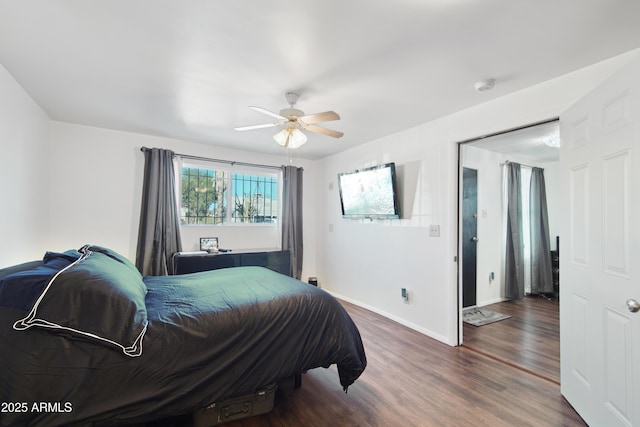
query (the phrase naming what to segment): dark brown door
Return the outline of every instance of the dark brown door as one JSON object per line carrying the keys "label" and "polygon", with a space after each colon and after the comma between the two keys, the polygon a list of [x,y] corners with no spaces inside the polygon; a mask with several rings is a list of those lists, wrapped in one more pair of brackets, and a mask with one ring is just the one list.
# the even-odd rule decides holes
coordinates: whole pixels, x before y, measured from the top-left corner
{"label": "dark brown door", "polygon": [[477,305],[476,294],[477,264],[477,170],[468,168],[463,168],[463,196],[462,219],[462,270],[463,308]]}

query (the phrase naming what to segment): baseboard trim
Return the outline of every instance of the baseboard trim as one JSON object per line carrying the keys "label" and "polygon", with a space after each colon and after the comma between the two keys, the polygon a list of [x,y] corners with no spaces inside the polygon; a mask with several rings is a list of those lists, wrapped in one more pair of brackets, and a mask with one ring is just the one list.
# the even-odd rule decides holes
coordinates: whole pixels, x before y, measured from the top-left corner
{"label": "baseboard trim", "polygon": [[360,307],[380,315],[393,321],[441,342],[451,346],[455,346],[458,344],[450,341],[447,337],[415,324],[395,315],[379,309],[375,307],[331,291],[326,289],[323,289],[337,299],[342,300]]}

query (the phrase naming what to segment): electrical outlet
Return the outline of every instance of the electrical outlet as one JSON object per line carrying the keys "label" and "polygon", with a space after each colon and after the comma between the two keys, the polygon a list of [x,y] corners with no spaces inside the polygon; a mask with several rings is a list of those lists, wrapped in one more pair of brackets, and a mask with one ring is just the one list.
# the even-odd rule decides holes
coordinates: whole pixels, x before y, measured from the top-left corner
{"label": "electrical outlet", "polygon": [[430,225],[429,233],[430,237],[439,237],[440,235],[440,226],[438,225]]}
{"label": "electrical outlet", "polygon": [[406,288],[401,288],[401,296],[405,303],[408,303],[408,293]]}

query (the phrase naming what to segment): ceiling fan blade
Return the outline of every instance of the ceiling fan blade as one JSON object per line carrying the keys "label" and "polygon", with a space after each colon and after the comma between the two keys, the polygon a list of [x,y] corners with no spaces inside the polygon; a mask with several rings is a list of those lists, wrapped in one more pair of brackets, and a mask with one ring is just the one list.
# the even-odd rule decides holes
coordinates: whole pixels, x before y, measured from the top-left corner
{"label": "ceiling fan blade", "polygon": [[341,119],[339,115],[333,111],[327,111],[325,112],[307,115],[297,118],[306,123],[311,124],[321,122],[332,121]]}
{"label": "ceiling fan blade", "polygon": [[259,129],[266,128],[275,127],[281,125],[280,121],[275,123],[270,123],[266,124],[254,125],[240,127],[236,127],[235,130],[238,131],[243,131]]}
{"label": "ceiling fan blade", "polygon": [[322,134],[336,138],[341,138],[344,134],[341,132],[325,128],[316,125],[310,124],[304,124],[303,128],[310,131]]}
{"label": "ceiling fan blade", "polygon": [[267,115],[278,119],[286,121],[287,119],[288,118],[282,116],[279,114],[272,112],[261,107],[253,106],[248,107],[256,111]]}

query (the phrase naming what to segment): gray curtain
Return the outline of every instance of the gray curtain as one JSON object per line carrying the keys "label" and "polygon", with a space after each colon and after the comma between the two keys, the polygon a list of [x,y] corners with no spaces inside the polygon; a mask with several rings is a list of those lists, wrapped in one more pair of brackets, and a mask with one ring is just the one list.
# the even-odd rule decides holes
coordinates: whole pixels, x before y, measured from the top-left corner
{"label": "gray curtain", "polygon": [[522,226],[521,179],[521,171],[520,164],[511,162],[506,164],[507,172],[507,220],[506,243],[505,268],[505,297],[513,300],[522,299],[524,296],[524,264]]}
{"label": "gray curtain", "polygon": [[550,245],[548,217],[544,173],[543,169],[533,167],[532,171],[530,187],[530,220],[531,260],[531,294],[537,294],[554,293]]}
{"label": "gray curtain", "polygon": [[151,149],[143,148],[145,160],[142,201],[136,257],[136,267],[145,276],[173,274],[172,257],[174,253],[182,250],[180,234],[178,208],[175,189],[175,179],[173,163],[174,152],[156,148]]}
{"label": "gray curtain", "polygon": [[303,169],[292,166],[282,166],[283,178],[283,196],[282,229],[282,249],[291,251],[291,276],[300,279],[302,271],[303,251],[302,226],[303,225],[302,210],[302,205]]}

